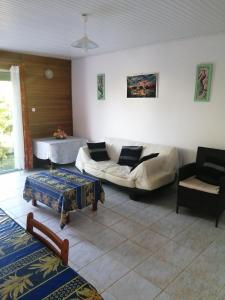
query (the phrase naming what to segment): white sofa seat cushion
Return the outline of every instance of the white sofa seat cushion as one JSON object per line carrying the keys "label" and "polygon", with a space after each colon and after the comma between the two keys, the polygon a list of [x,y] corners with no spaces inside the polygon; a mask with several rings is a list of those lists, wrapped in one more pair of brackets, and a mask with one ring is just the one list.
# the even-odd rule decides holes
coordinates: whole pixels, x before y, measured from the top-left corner
{"label": "white sofa seat cushion", "polygon": [[86,172],[92,175],[100,178],[105,179],[105,172],[109,166],[113,165],[115,163],[111,160],[107,161],[99,161],[97,162],[91,159],[84,163],[83,168]]}
{"label": "white sofa seat cushion", "polygon": [[114,183],[115,184],[131,188],[134,188],[135,186],[135,180],[131,177],[130,172],[131,167],[127,166],[119,165],[116,163],[114,163],[114,165],[109,166],[106,171],[105,174],[105,179]]}
{"label": "white sofa seat cushion", "polygon": [[130,171],[131,167],[127,166],[122,166],[111,160],[109,161],[96,162],[92,160],[90,160],[85,164],[85,168],[84,168],[86,172],[100,178],[105,179],[114,183],[120,185],[127,187],[131,187],[131,188],[135,187],[135,185],[134,181],[131,177],[130,175]]}
{"label": "white sofa seat cushion", "polygon": [[97,169],[104,172],[105,171],[110,167],[114,165],[115,163],[115,162],[111,160],[105,161],[99,161],[89,160],[89,161],[85,163],[85,168],[88,167],[88,168]]}
{"label": "white sofa seat cushion", "polygon": [[193,176],[179,182],[179,185],[184,187],[188,188],[205,192],[213,194],[218,194],[219,192],[220,187],[218,186],[209,184],[198,179],[194,176]]}

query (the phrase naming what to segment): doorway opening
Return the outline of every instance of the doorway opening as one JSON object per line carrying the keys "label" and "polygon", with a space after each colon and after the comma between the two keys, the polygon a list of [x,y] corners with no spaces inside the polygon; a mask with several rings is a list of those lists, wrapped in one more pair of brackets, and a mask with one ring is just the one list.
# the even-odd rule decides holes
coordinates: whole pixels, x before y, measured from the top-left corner
{"label": "doorway opening", "polygon": [[6,70],[0,70],[0,174],[16,170],[15,169],[14,148],[13,127],[13,123],[12,104],[13,106],[12,95],[13,92],[12,87],[12,83],[10,79],[10,71]]}

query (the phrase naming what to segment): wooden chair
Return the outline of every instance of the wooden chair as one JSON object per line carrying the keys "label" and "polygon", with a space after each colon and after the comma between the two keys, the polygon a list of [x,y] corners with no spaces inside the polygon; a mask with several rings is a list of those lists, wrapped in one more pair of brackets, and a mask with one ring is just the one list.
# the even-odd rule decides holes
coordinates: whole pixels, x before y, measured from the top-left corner
{"label": "wooden chair", "polygon": [[[60,257],[64,265],[68,265],[68,257],[69,241],[66,239],[62,240],[52,231],[50,229],[33,218],[33,214],[31,211],[27,216],[27,224],[26,228],[28,232],[34,236],[42,242],[58,256]],[[54,245],[44,237],[40,234],[38,232],[34,231],[34,227],[35,228],[48,237],[55,245]],[[58,249],[56,247],[57,245]]]}

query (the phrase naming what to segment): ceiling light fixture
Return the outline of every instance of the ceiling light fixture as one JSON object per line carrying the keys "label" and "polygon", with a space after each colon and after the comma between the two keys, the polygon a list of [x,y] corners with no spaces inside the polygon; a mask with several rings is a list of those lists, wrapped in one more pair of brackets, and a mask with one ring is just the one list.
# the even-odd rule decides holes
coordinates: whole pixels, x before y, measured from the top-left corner
{"label": "ceiling light fixture", "polygon": [[95,49],[95,48],[99,47],[96,43],[89,39],[87,35],[87,26],[88,16],[87,14],[83,14],[81,15],[83,20],[84,26],[84,36],[80,39],[72,43],[71,46],[75,48],[79,48],[84,50],[85,52],[91,49]]}

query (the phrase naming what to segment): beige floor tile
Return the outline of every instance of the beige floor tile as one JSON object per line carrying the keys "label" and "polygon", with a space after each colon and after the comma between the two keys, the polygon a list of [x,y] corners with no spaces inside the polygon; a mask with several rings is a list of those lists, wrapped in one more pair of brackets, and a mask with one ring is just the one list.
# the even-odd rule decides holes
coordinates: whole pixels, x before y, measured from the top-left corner
{"label": "beige floor tile", "polygon": [[85,238],[78,233],[74,232],[75,231],[69,228],[66,228],[57,233],[57,235],[62,239],[68,239],[69,243],[69,247],[71,247],[79,243],[80,242],[85,240]]}
{"label": "beige floor tile", "polygon": [[161,260],[162,260],[177,266],[181,268],[183,268],[189,264],[198,254],[198,252],[192,250],[181,246],[176,243],[172,241],[171,241],[162,247],[156,252],[155,256]]}
{"label": "beige floor tile", "polygon": [[96,287],[99,292],[103,291],[123,276],[129,272],[129,269],[124,266],[107,254],[105,255],[100,257],[93,262],[88,264],[88,265],[80,270],[79,274],[88,280]]}
{"label": "beige floor tile", "polygon": [[224,288],[218,293],[218,297],[217,295],[216,300],[224,300],[225,298],[225,288]]}
{"label": "beige floor tile", "polygon": [[151,212],[153,214],[157,217],[160,218],[165,217],[173,211],[174,210],[170,207],[165,206],[164,204],[160,204],[160,202],[156,201],[155,202],[150,204],[149,208],[148,208]]}
{"label": "beige floor tile", "polygon": [[174,241],[181,245],[182,245],[191,249],[195,251],[200,251],[198,252],[205,250],[209,245],[211,243],[219,237],[223,231],[222,229],[214,227],[214,225],[212,222],[205,220],[201,220],[197,222],[196,222],[189,227],[185,230],[180,233],[176,236],[175,235]]}
{"label": "beige floor tile", "polygon": [[144,277],[150,281],[154,284],[162,289],[166,287],[170,282],[174,280],[176,276],[180,273],[181,269],[177,267],[174,265],[170,264],[155,257],[150,257],[150,258],[146,260],[141,264],[135,268],[135,271],[140,275]]}
{"label": "beige floor tile", "polygon": [[128,240],[123,243],[119,246],[115,248],[111,251],[108,254],[130,269],[135,267],[135,266],[139,264],[149,256],[150,256],[150,252],[147,249],[143,248]]}
{"label": "beige floor tile", "polygon": [[69,260],[68,259],[68,264],[71,268],[77,272],[80,270],[80,267],[73,262]]}
{"label": "beige floor tile", "polygon": [[187,300],[215,300],[217,296],[217,293],[214,287],[208,285],[208,283],[195,278],[191,274],[187,272],[184,272],[178,276],[164,291],[174,297]]}
{"label": "beige floor tile", "polygon": [[77,211],[72,214],[71,212],[71,220],[69,224],[68,224],[70,228],[74,228],[74,230],[78,232],[82,235],[86,237],[87,239],[92,236],[107,228],[105,226],[94,221],[83,214],[79,211]]}
{"label": "beige floor tile", "polygon": [[[104,211],[105,209],[105,207],[103,205],[98,205],[98,209],[94,211],[93,210],[91,205],[88,205],[90,206],[84,208],[78,211],[84,214],[86,216],[90,218],[92,218],[99,214],[99,212]],[[98,203],[100,204],[100,202]]]}
{"label": "beige floor tile", "polygon": [[22,216],[26,215],[30,212],[33,212],[37,209],[34,207],[29,203],[27,203],[24,199],[24,201],[23,205],[20,205],[12,207],[7,209],[7,213],[8,212],[16,218],[18,218]]}
{"label": "beige floor tile", "polygon": [[55,217],[56,218],[52,218],[42,222],[42,223],[54,232],[57,233],[62,231],[62,229],[60,227],[60,219]]}
{"label": "beige floor tile", "polygon": [[135,213],[129,216],[129,218],[138,223],[144,226],[149,226],[155,222],[159,219],[159,216],[154,214],[151,210],[150,208],[147,208],[143,210],[139,210]]}
{"label": "beige floor tile", "polygon": [[202,253],[207,260],[207,261],[214,262],[218,264],[221,264],[225,266],[225,241],[224,239],[222,240],[217,240],[215,241],[207,247],[207,249]]}
{"label": "beige floor tile", "polygon": [[139,210],[143,210],[149,207],[150,201],[144,201],[140,200],[134,201],[136,200],[130,200],[129,203],[133,206],[139,209]]}
{"label": "beige floor tile", "polygon": [[159,234],[154,232],[149,229],[145,229],[145,230],[141,232],[135,236],[130,239],[139,245],[146,248],[152,253],[156,252],[159,248],[163,246],[170,241],[169,240],[169,239]]}
{"label": "beige floor tile", "polygon": [[85,240],[73,246],[69,249],[69,260],[73,263],[80,268],[83,267],[94,260],[98,257],[102,255],[103,255],[103,251],[102,251],[98,248],[89,242]]}
{"label": "beige floor tile", "polygon": [[195,300],[193,299],[183,298],[181,299],[180,296],[177,296],[177,297],[173,295],[170,295],[164,292],[160,293],[155,299],[156,300]]}
{"label": "beige floor tile", "polygon": [[93,236],[89,237],[89,240],[94,244],[100,249],[105,252],[110,250],[116,247],[124,241],[127,239],[123,236],[114,231],[109,228],[107,228]]}
{"label": "beige floor tile", "polygon": [[117,205],[122,204],[123,204],[129,200],[128,198],[123,196],[124,197],[119,197],[115,194],[111,195],[106,195],[105,201],[103,205],[103,206],[107,208],[111,208]]}
{"label": "beige floor tile", "polygon": [[11,187],[13,186],[10,186],[5,189],[7,190],[2,190],[0,196],[0,201],[6,200],[9,199],[14,198],[19,194],[18,189],[14,188]]}
{"label": "beige floor tile", "polygon": [[100,223],[106,226],[110,226],[118,222],[122,219],[122,216],[109,209],[105,209],[100,211],[99,211],[92,219],[96,222]]}
{"label": "beige floor tile", "polygon": [[196,259],[191,263],[186,270],[191,273],[193,277],[202,281],[208,283],[208,285],[213,286],[216,288],[221,289],[225,284],[225,263],[221,264],[220,262],[216,262],[213,258],[209,259],[209,258],[203,255],[202,255]]}
{"label": "beige floor tile", "polygon": [[174,237],[180,232],[184,230],[196,221],[196,219],[192,217],[183,216],[175,213],[171,213],[164,218],[162,218],[150,226],[151,230],[152,230],[165,236],[169,238],[173,238]]}
{"label": "beige floor tile", "polygon": [[116,300],[149,300],[153,299],[159,294],[161,290],[147,280],[143,278],[136,273],[132,271],[129,273],[117,282],[110,288],[109,288],[107,292],[113,296],[114,296]]}
{"label": "beige floor tile", "polygon": [[116,298],[107,292],[103,292],[102,295],[103,299],[106,300],[118,300]]}
{"label": "beige floor tile", "polygon": [[15,218],[14,219],[15,221],[24,228],[26,228],[27,218],[26,216],[21,216],[23,217]]}
{"label": "beige floor tile", "polygon": [[3,199],[5,200],[0,201],[0,207],[3,209],[8,209],[21,205],[19,206],[23,206],[26,201],[20,196],[16,196],[16,197],[8,199]]}
{"label": "beige floor tile", "polygon": [[139,209],[134,206],[129,204],[130,201],[127,201],[127,202],[123,204],[117,205],[113,207],[112,208],[113,211],[116,212],[121,215],[125,217],[127,217],[131,215],[132,214],[136,213]]}
{"label": "beige floor tile", "polygon": [[131,220],[125,219],[111,226],[111,228],[120,234],[126,237],[127,238],[129,238],[144,230],[144,226],[143,226]]}

